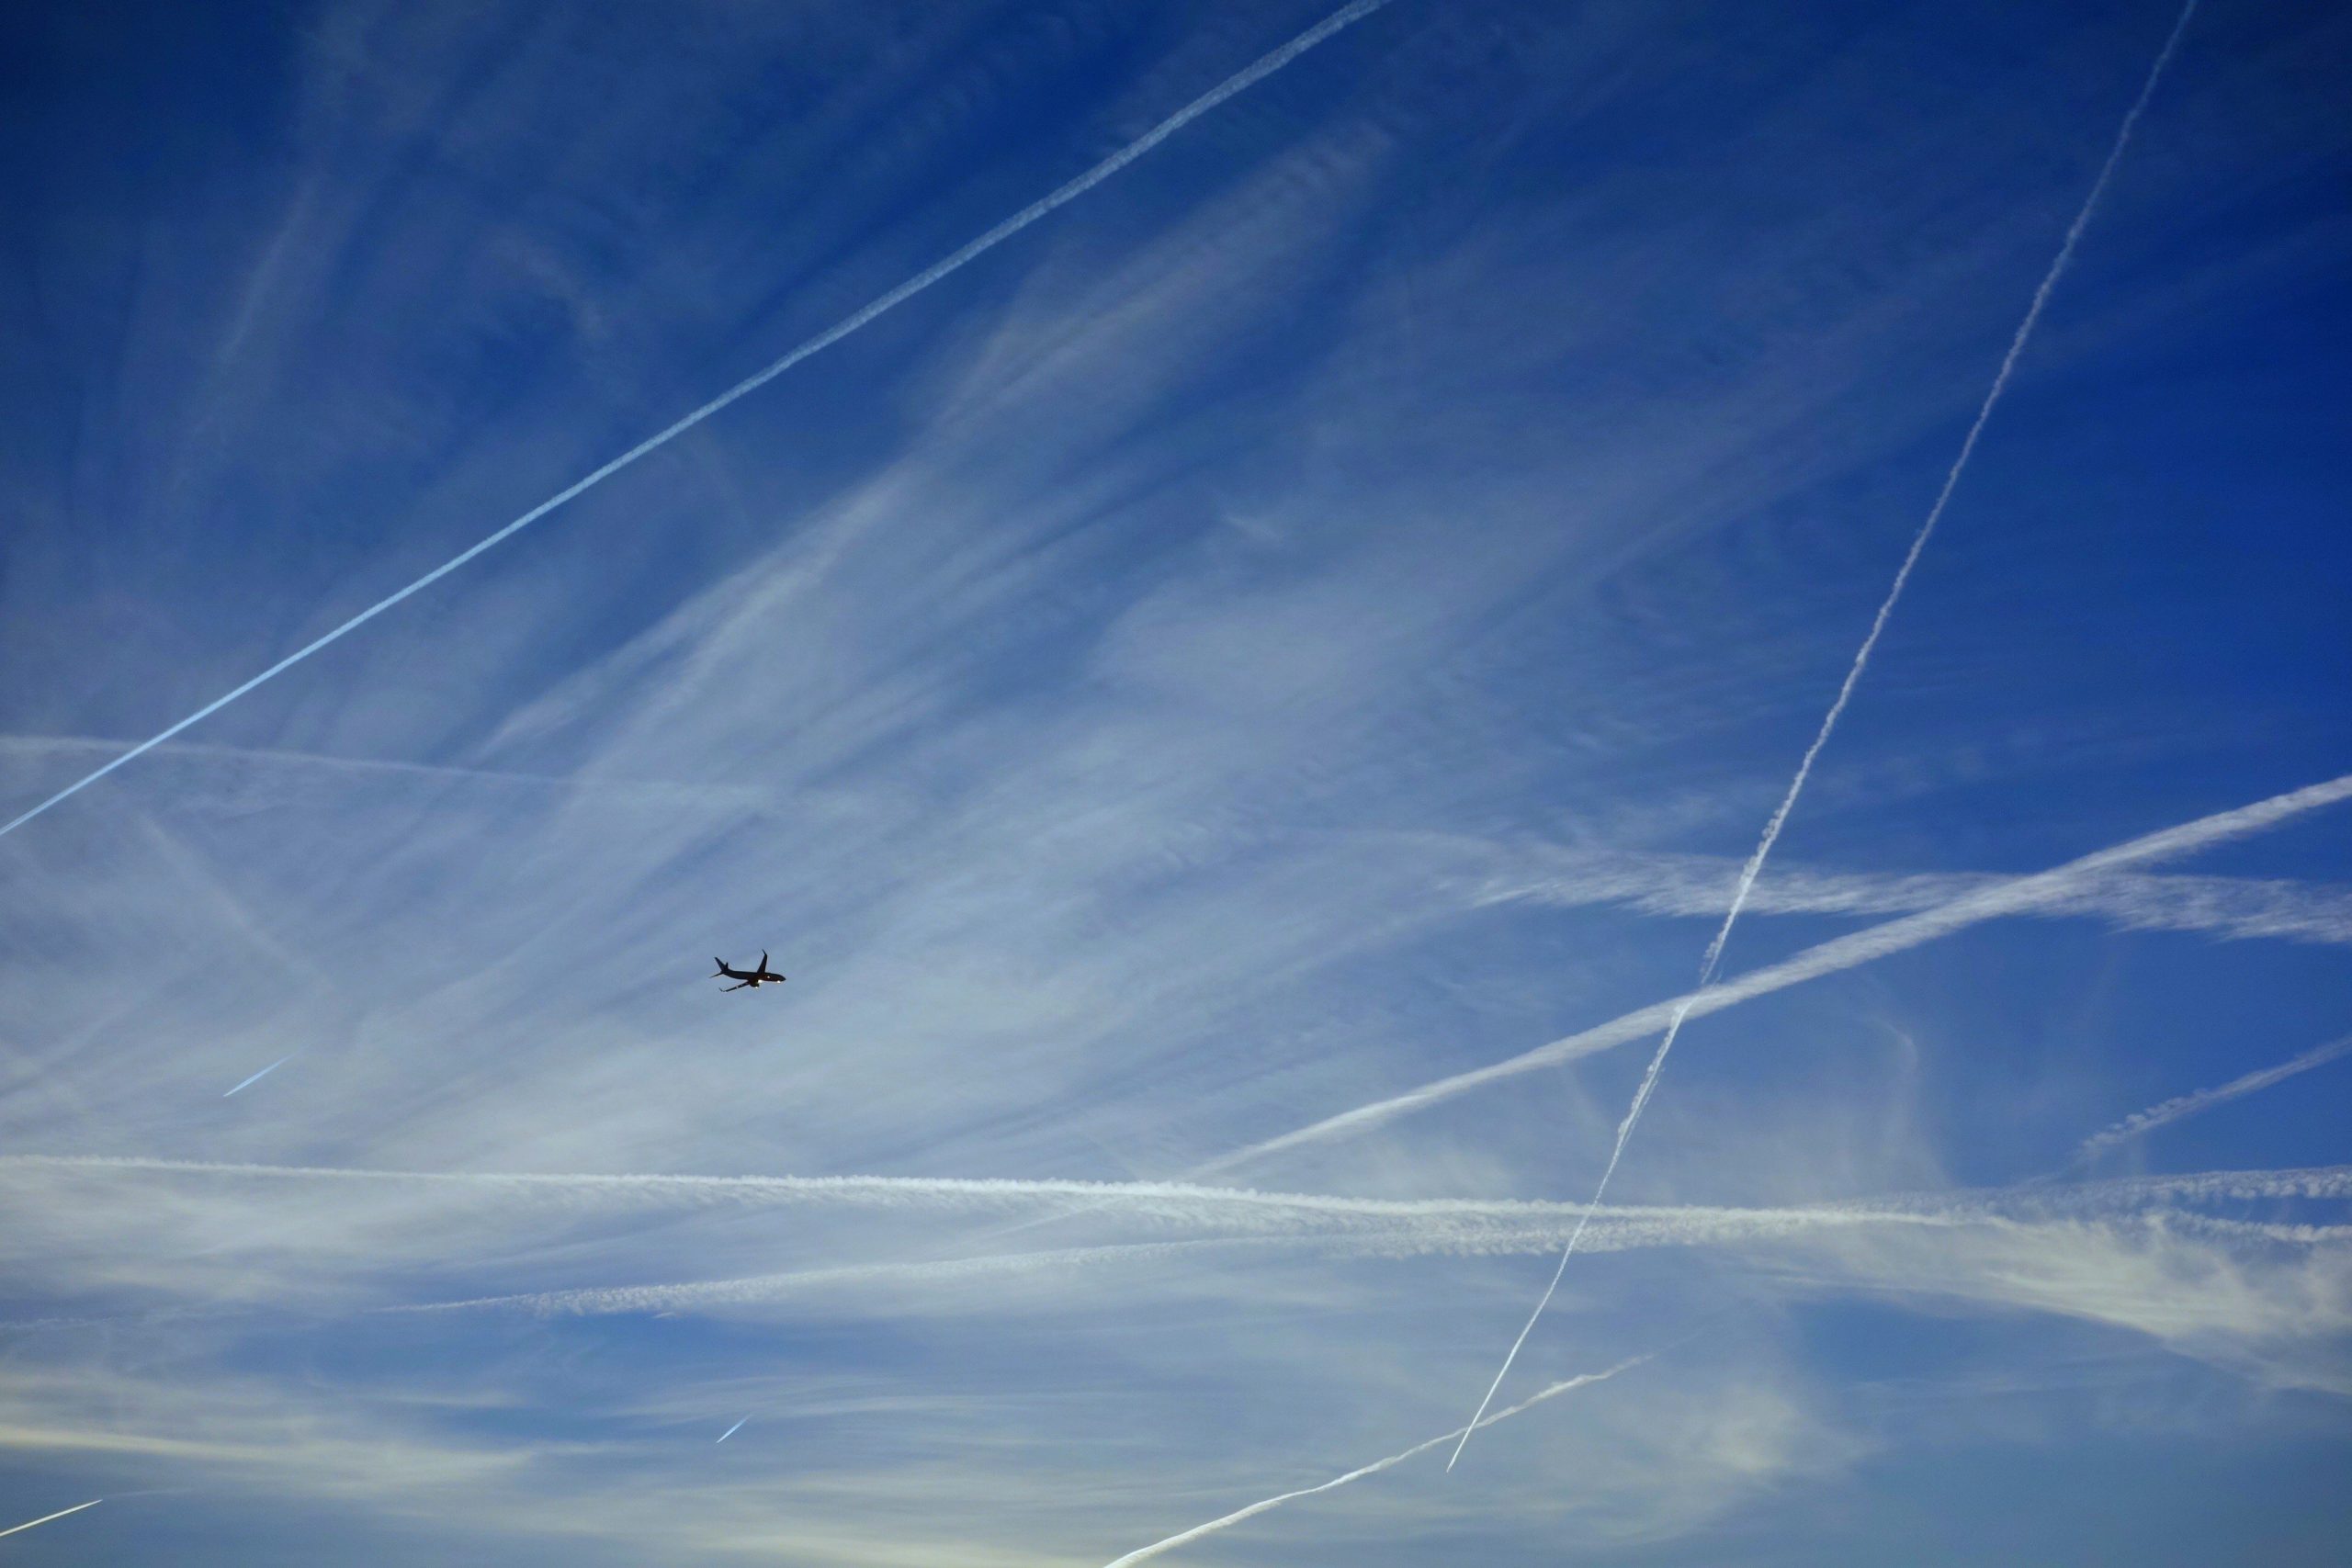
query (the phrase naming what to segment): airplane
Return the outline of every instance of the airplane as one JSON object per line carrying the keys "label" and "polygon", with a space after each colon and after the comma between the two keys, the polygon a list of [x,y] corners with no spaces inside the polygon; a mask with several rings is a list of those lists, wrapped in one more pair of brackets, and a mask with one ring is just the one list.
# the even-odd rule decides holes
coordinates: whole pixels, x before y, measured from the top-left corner
{"label": "airplane", "polygon": [[718,966],[712,977],[726,977],[737,980],[739,984],[721,988],[724,992],[749,987],[755,987],[763,983],[783,983],[787,977],[768,969],[768,953],[763,951],[758,964],[753,970],[742,971],[729,967],[723,959],[715,960]]}

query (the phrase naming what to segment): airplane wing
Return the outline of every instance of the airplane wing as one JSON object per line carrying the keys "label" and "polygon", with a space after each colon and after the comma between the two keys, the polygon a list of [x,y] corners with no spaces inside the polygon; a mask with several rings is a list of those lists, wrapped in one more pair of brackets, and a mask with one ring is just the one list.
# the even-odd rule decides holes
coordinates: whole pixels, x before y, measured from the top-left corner
{"label": "airplane wing", "polygon": [[750,985],[750,981],[746,980],[726,987],[722,987],[722,993],[745,988]]}

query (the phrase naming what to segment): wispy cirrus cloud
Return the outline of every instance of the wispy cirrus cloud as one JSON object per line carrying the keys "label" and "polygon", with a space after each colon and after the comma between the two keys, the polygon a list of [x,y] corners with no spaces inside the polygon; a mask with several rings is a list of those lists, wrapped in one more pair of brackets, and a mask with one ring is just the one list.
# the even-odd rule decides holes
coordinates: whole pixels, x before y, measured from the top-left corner
{"label": "wispy cirrus cloud", "polygon": [[[1524,1312],[1527,1261],[1563,1241],[1641,1063],[1597,1054],[1340,1138],[1247,1193],[1182,1177],[1206,1158],[1675,995],[1838,677],[2094,159],[2083,116],[2124,108],[2158,23],[2147,12],[1897,7],[1855,27],[1701,3],[1654,13],[1395,0],[1070,205],[571,502],[563,526],[488,554],[0,843],[0,1145],[1,1317],[84,1325],[9,1338],[0,1448],[33,1513],[166,1481],[189,1495],[78,1521],[155,1559],[294,1568],[331,1529],[355,1562],[743,1561],[900,1568],[1081,1564],[1442,1430]],[[2236,15],[2166,96],[1952,505],[1953,552],[1930,551],[1740,920],[1762,971],[1868,921],[1975,909],[1966,940],[1873,950],[1726,1017],[1720,1052],[1689,1041],[1522,1369],[1539,1388],[1713,1324],[1682,1351],[1495,1432],[1461,1474],[1406,1462],[1205,1541],[1307,1563],[1719,1554],[1724,1534],[1801,1557],[1860,1476],[1880,1489],[1850,1550],[1902,1556],[2003,1514],[1989,1455],[2029,1458],[2077,1492],[2143,1470],[2174,1430],[2294,1454],[2278,1506],[2315,1517],[2342,1364],[2344,1173],[2259,1096],[2207,1122],[2222,1173],[2014,1189],[2114,1114],[2112,1083],[2218,1084],[2323,1037],[2348,884],[2340,812],[2303,811],[2193,869],[2105,865],[2009,904],[2006,874],[2346,766],[2326,656],[2340,619],[2324,298],[2345,251],[2321,204],[2351,142],[2325,91],[2328,20]],[[299,30],[182,12],[116,40],[158,65],[50,57],[10,253],[0,671],[14,674],[0,789],[34,802],[449,558],[775,352],[820,332],[1325,17],[1326,5],[688,7],[664,17],[327,5]],[[2181,1551],[2221,1559],[2211,1466],[2149,1495]],[[790,995],[706,996],[708,954],[766,945]]]}

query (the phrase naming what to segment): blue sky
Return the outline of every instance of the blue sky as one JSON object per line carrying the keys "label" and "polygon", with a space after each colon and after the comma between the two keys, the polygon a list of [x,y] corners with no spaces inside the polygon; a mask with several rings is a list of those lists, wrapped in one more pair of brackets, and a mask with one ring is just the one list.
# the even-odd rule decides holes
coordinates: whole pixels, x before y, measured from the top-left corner
{"label": "blue sky", "polygon": [[[1681,996],[2177,12],[2129,3],[1555,6],[1391,0],[962,268],[250,694],[0,837],[0,1527],[107,1498],[8,1541],[29,1562],[398,1563],[1098,1564],[1442,1437],[1467,1420],[1596,1185],[1668,1004]],[[2340,1562],[2352,1430],[2352,804],[2302,792],[2351,774],[2352,232],[2352,20],[2338,6],[2206,3],[2193,20],[1724,952],[1555,1302],[1497,1396],[1513,1414],[1444,1470],[1442,1446],[1166,1551],[1169,1563]],[[0,297],[0,817],[34,808],[1072,179],[1327,15],[1317,4],[21,7],[8,20]],[[788,986],[721,997],[707,964],[766,950]]]}

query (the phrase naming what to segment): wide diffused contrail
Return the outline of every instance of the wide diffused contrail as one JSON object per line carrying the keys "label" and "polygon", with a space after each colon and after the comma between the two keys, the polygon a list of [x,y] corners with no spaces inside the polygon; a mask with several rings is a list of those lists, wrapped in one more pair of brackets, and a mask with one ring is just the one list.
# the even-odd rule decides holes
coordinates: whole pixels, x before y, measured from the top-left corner
{"label": "wide diffused contrail", "polygon": [[0,1529],[0,1537],[12,1535],[68,1516],[96,1506],[106,1499],[98,1498],[4,1529]]}
{"label": "wide diffused contrail", "polygon": [[723,1443],[743,1426],[748,1422],[748,1416],[736,1423],[716,1439],[716,1443]]}
{"label": "wide diffused contrail", "polygon": [[2288,1061],[2251,1072],[2221,1086],[2180,1096],[2136,1113],[2086,1138],[2076,1152],[2075,1163],[2086,1162],[2114,1146],[2160,1127],[2260,1090],[2352,1053],[2352,1035],[2347,1035],[2304,1052]]}
{"label": "wide diffused contrail", "polygon": [[[1270,1497],[1115,1559],[1106,1568],[1126,1568],[1297,1499],[1333,1490],[1385,1470],[1455,1438],[1456,1432],[1449,1432],[1319,1484]],[[1481,1418],[1479,1425],[1490,1425],[1515,1416],[1550,1399],[1610,1378],[1640,1363],[1646,1357],[1629,1360],[1598,1373],[1581,1375],[1552,1384],[1524,1401]]]}
{"label": "wide diffused contrail", "polygon": [[1681,1015],[1702,1017],[1752,998],[1917,947],[1991,919],[2074,899],[2085,885],[2118,869],[2178,857],[2272,828],[2310,812],[2352,797],[2352,774],[2348,774],[2134,839],[2040,873],[2006,879],[1941,906],[1817,945],[1784,961],[1643,1009],[1497,1063],[1432,1081],[1416,1089],[1329,1117],[1195,1167],[1192,1175],[1208,1174],[1302,1145],[1351,1135],[1515,1076],[1563,1064],[1643,1038]]}
{"label": "wide diffused contrail", "polygon": [[[1699,982],[1702,989],[1713,980],[1724,946],[1758,876],[1796,803],[1815,764],[1849,703],[1913,572],[1963,472],[2042,312],[2124,153],[2130,139],[2193,16],[2198,0],[2188,0],[2122,121],[2108,155],[2035,292],[1927,516],[1917,531],[1831,705],[1742,872],[1725,917],[1703,955]],[[1623,1119],[1592,1201],[1597,1205],[1648,1101],[1690,1007],[1687,1002],[1675,1010]],[[1477,1408],[1482,1416],[1511,1366],[1521,1347],[1552,1298],[1577,1240],[1573,1233],[1554,1276]],[[1475,1416],[1447,1465],[1450,1472],[1478,1422]]]}
{"label": "wide diffused contrail", "polygon": [[[1582,1213],[1584,1204],[1476,1200],[1384,1201],[1261,1193],[1225,1211],[1144,1208],[1151,1216],[1204,1225],[1250,1223],[1266,1227],[1195,1240],[1106,1245],[965,1258],[834,1266],[757,1276],[567,1289],[379,1307],[374,1313],[405,1314],[503,1309],[549,1315],[600,1315],[766,1304],[827,1290],[879,1287],[897,1299],[908,1284],[952,1284],[1118,1265],[1191,1263],[1222,1255],[1394,1260],[1431,1256],[1498,1257],[1553,1253]],[[2086,1219],[2306,1247],[2340,1244],[2352,1226],[2248,1224],[2183,1208],[2179,1204],[2289,1199],[2341,1202],[2352,1199],[2352,1165],[2254,1171],[2221,1171],[2057,1185],[2036,1182],[2004,1188],[1889,1194],[1791,1208],[1754,1209],[1681,1205],[1605,1207],[1591,1220],[1583,1252],[1796,1243],[1845,1233],[1964,1232],[1980,1227],[2020,1231]],[[0,1331],[31,1332],[245,1314],[252,1306],[213,1306],[0,1322]],[[202,1171],[402,1180],[406,1173],[282,1167],[194,1167]],[[172,1162],[84,1161],[62,1156],[0,1156],[0,1168],[166,1165]],[[1296,1212],[1266,1213],[1262,1206],[1294,1200]],[[963,1199],[950,1185],[934,1194],[952,1206]],[[610,1192],[609,1179],[588,1177],[594,1192]],[[696,1183],[713,1178],[621,1179]],[[1061,1183],[1038,1183],[1041,1190],[1058,1197]]]}
{"label": "wide diffused contrail", "polygon": [[1270,52],[1083,173],[930,267],[564,489],[448,560],[311,641],[252,678],[0,827],[2,837],[157,746],[163,744],[514,536],[546,515],[936,283],[1124,169],[1187,125],[1387,4],[1389,0],[1354,0],[1314,27]]}
{"label": "wide diffused contrail", "polygon": [[283,1057],[252,1075],[223,1094],[223,1099],[235,1095],[292,1059],[295,1053]]}

